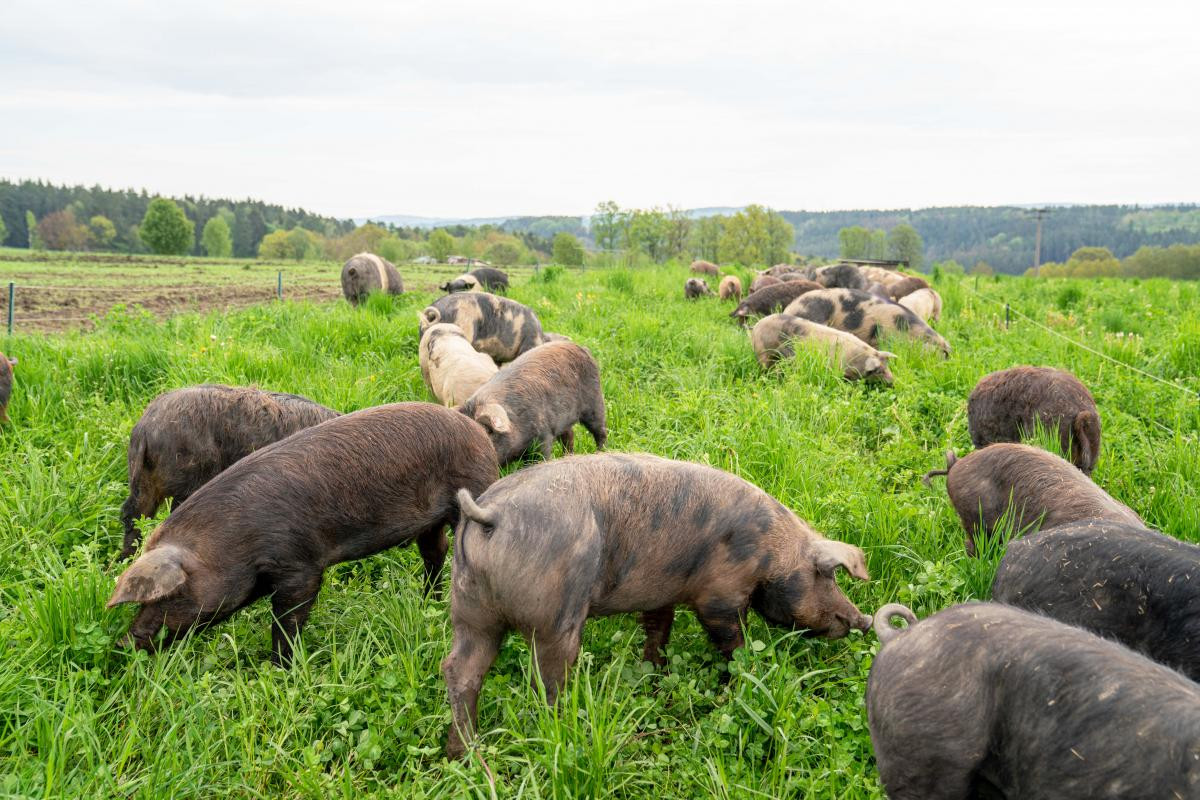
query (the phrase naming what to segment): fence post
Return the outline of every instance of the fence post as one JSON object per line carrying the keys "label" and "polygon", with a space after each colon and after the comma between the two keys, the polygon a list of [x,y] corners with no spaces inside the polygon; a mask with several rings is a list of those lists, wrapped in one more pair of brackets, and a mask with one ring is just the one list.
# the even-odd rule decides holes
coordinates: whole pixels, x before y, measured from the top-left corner
{"label": "fence post", "polygon": [[8,303],[7,326],[7,333],[11,336],[13,330],[14,316],[14,301],[15,287],[14,282],[9,282],[8,287]]}
{"label": "fence post", "polygon": [[277,299],[282,301],[283,297],[282,286],[282,272],[281,270],[277,272]]}
{"label": "fence post", "polygon": [[1010,306],[1007,302],[1005,305],[1005,321],[1006,329],[1008,329],[1010,324]]}

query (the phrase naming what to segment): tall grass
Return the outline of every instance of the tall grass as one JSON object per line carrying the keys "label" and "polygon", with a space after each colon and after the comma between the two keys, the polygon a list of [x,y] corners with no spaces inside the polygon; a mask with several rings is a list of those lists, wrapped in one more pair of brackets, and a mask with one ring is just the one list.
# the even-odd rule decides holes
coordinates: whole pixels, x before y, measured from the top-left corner
{"label": "tall grass", "polygon": [[[416,313],[433,294],[371,297],[363,307],[278,303],[232,313],[184,316],[160,324],[128,310],[111,313],[92,334],[12,337],[0,349],[20,357],[9,426],[0,435],[0,608],[0,793],[17,796],[340,797],[879,797],[862,700],[876,639],[856,633],[837,642],[812,641],[747,620],[747,645],[726,670],[691,613],[680,609],[665,671],[640,664],[641,633],[632,616],[593,620],[585,631],[582,656],[554,711],[545,708],[531,683],[530,650],[511,636],[485,684],[480,701],[481,750],[469,760],[450,764],[441,755],[449,714],[438,666],[451,640],[446,601],[422,599],[418,555],[403,549],[330,570],[291,671],[269,667],[268,610],[263,603],[152,658],[115,647],[130,611],[102,609],[116,574],[128,431],[149,399],[164,389],[197,382],[243,383],[302,394],[341,410],[428,397],[417,366]],[[545,326],[590,347],[600,364],[609,411],[610,447],[702,461],[736,472],[778,497],[825,534],[865,548],[872,581],[839,580],[864,611],[898,599],[925,615],[963,599],[986,598],[1006,533],[988,539],[979,560],[965,557],[962,531],[939,483],[927,490],[918,478],[941,463],[944,450],[969,451],[964,399],[981,374],[1020,363],[1070,368],[1094,391],[1105,425],[1096,482],[1166,532],[1193,540],[1200,530],[1199,312],[1192,289],[1165,282],[1080,281],[1065,299],[1055,284],[1006,279],[979,283],[943,275],[946,315],[937,327],[955,347],[951,360],[898,341],[892,390],[845,382],[808,354],[766,372],[757,367],[747,336],[726,317],[731,304],[681,298],[686,267],[655,270],[617,268],[576,273],[544,271],[509,294],[537,311]],[[1166,387],[1018,321],[1006,330],[999,299],[1088,344],[1116,328],[1139,331],[1140,346],[1122,351],[1132,366],[1185,384],[1193,394]]]}

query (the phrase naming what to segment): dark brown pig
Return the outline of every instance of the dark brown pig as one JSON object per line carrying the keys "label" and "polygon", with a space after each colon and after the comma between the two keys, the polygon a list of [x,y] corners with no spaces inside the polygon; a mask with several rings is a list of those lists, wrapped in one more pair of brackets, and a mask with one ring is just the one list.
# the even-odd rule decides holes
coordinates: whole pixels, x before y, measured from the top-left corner
{"label": "dark brown pig", "polygon": [[603,449],[607,436],[605,407],[598,366],[588,350],[570,341],[548,342],[528,352],[494,375],[460,406],[460,411],[480,424],[487,431],[502,465],[518,460],[533,443],[540,443],[545,459],[552,458],[554,439],[559,439],[568,454],[574,450],[574,423],[582,423],[592,435],[598,450]]}
{"label": "dark brown pig", "polygon": [[509,276],[502,270],[490,267],[477,267],[468,273],[478,280],[481,285],[489,291],[496,292],[506,292],[509,287]]}
{"label": "dark brown pig", "polygon": [[353,305],[357,305],[366,299],[370,292],[375,291],[391,294],[400,294],[404,292],[401,277],[395,266],[388,261],[374,254],[364,252],[351,257],[343,266],[341,280],[344,296]]}
{"label": "dark brown pig", "polygon": [[748,294],[752,294],[760,289],[779,284],[783,282],[780,277],[777,277],[763,273],[756,276],[751,283]]}
{"label": "dark brown pig", "polygon": [[298,395],[268,392],[254,388],[217,385],[202,385],[170,391],[154,398],[132,430],[128,452],[129,495],[120,512],[125,534],[121,559],[133,555],[142,537],[134,519],[153,516],[163,502],[170,498],[175,509],[204,484],[248,454],[299,431],[338,416],[337,412]]}
{"label": "dark brown pig", "polygon": [[970,394],[967,407],[970,436],[977,449],[998,442],[1020,442],[1023,437],[1032,435],[1039,424],[1050,431],[1056,431],[1063,452],[1070,454],[1072,462],[1086,474],[1091,474],[1098,460],[1101,438],[1101,422],[1094,399],[1085,385],[1069,372],[1047,367],[1020,366],[991,373],[981,379]]}
{"label": "dark brown pig", "polygon": [[[865,692],[869,729],[881,781],[890,800],[970,800],[978,797],[1040,800],[1181,800],[1200,797],[1200,689],[1185,677],[1118,644],[1045,617],[998,604],[970,602],[941,611],[919,622],[902,606],[885,606],[874,619],[881,646],[871,668]],[[913,623],[904,631],[889,626],[892,616],[901,616]]]}
{"label": "dark brown pig", "polygon": [[837,264],[820,268],[816,272],[814,280],[825,288],[840,288],[866,291],[869,282],[857,266],[849,264]]}
{"label": "dark brown pig", "polygon": [[530,641],[549,702],[553,702],[579,647],[587,618],[639,611],[646,634],[644,658],[661,666],[677,605],[692,607],[716,648],[727,658],[743,643],[742,620],[751,607],[770,624],[805,630],[809,636],[844,637],[853,627],[865,631],[871,623],[841,592],[834,576],[840,567],[861,580],[868,580],[865,557],[858,547],[826,539],[766,493],[738,477],[707,466],[645,455],[599,454],[548,462],[508,475],[475,501],[465,492],[459,493],[463,514],[456,532],[451,611],[454,632],[451,652],[442,664],[453,714],[446,752],[456,758],[474,733],[478,692],[507,631],[515,629]]}
{"label": "dark brown pig", "polygon": [[446,295],[419,312],[419,332],[423,335],[429,326],[439,323],[452,323],[457,325],[474,348],[492,357],[497,364],[512,361],[523,353],[545,342],[540,322],[532,309],[515,301],[487,293],[469,292]]}
{"label": "dark brown pig", "polygon": [[694,278],[690,278],[685,281],[684,289],[685,299],[696,299],[700,297],[713,294],[706,281],[702,279]]}
{"label": "dark brown pig", "polygon": [[926,280],[917,276],[906,276],[900,280],[888,286],[888,294],[891,299],[896,301],[905,296],[920,289],[927,289],[931,287]]}
{"label": "dark brown pig", "polygon": [[371,408],[334,418],[248,455],[201,487],[150,535],[145,550],[119,578],[109,604],[141,603],[127,636],[138,648],[154,650],[159,629],[167,627],[167,644],[194,627],[205,627],[266,596],[272,599],[272,659],[286,664],[318,593],[326,567],[415,541],[424,560],[426,591],[434,589],[448,547],[444,529],[458,518],[457,490],[481,492],[499,476],[495,453],[483,429],[456,411],[426,403],[402,403]]}
{"label": "dark brown pig", "polygon": [[821,289],[820,285],[808,280],[792,280],[775,284],[749,293],[729,315],[744,326],[748,318],[754,316],[764,316],[782,311],[784,307],[805,293]]}
{"label": "dark brown pig", "polygon": [[815,322],[852,333],[871,346],[878,347],[884,335],[904,335],[937,349],[948,357],[950,352],[949,344],[912,311],[896,303],[876,297],[865,291],[842,288],[834,288],[807,293],[790,303],[784,313],[802,317]]}
{"label": "dark brown pig", "polygon": [[990,534],[1007,513],[1013,535],[1035,527],[1044,529],[1089,519],[1105,520],[1143,527],[1142,520],[1130,509],[1113,498],[1067,461],[1042,449],[1020,444],[1000,443],[976,450],[960,459],[951,451],[947,452],[947,469],[931,471],[923,478],[927,486],[934,475],[947,475],[947,492],[967,534],[965,545],[969,555],[975,555],[977,534]]}
{"label": "dark brown pig", "polygon": [[10,420],[7,415],[7,409],[11,396],[13,381],[13,367],[18,363],[17,359],[8,357],[0,352],[0,423],[6,423]]}

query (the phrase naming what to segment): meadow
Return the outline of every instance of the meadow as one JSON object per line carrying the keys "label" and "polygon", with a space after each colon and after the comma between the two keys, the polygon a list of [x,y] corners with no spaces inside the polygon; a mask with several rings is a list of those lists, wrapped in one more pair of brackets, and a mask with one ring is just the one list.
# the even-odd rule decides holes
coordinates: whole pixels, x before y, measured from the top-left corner
{"label": "meadow", "polygon": [[[808,640],[748,618],[746,644],[726,670],[690,612],[679,609],[665,671],[640,663],[641,631],[631,615],[588,622],[579,662],[556,709],[546,709],[531,681],[530,651],[511,635],[480,694],[480,751],[463,762],[447,762],[442,753],[449,711],[438,666],[451,642],[446,601],[423,598],[416,550],[397,550],[331,569],[289,671],[267,664],[269,606],[263,602],[155,657],[116,648],[133,609],[103,609],[117,574],[129,430],[158,392],[203,381],[245,384],[302,394],[344,412],[393,401],[430,399],[418,370],[416,313],[436,295],[422,290],[397,297],[374,296],[363,306],[292,301],[160,318],[126,304],[101,316],[92,330],[46,335],[18,330],[0,349],[19,358],[9,425],[0,438],[0,795],[18,797],[351,797],[881,798],[862,699],[877,640],[857,632],[840,641]],[[1161,531],[1200,541],[1200,292],[1195,284],[1160,280],[1046,281],[939,277],[946,312],[937,327],[955,349],[949,360],[893,340],[893,389],[846,383],[817,360],[803,356],[767,373],[758,367],[747,336],[726,317],[731,304],[682,299],[685,268],[651,270],[542,271],[517,281],[509,296],[533,307],[545,327],[589,346],[601,366],[609,416],[609,448],[704,462],[739,474],[775,496],[826,535],[864,548],[872,580],[839,579],[848,595],[865,612],[899,600],[923,616],[957,602],[986,597],[1002,545],[969,560],[942,482],[924,488],[920,475],[944,464],[944,450],[969,451],[965,397],[983,373],[1023,363],[1071,369],[1093,390],[1102,416],[1105,440],[1094,480]],[[1006,327],[1004,301],[1047,329],[1016,315]],[[590,452],[592,439],[581,431],[576,446]]]}

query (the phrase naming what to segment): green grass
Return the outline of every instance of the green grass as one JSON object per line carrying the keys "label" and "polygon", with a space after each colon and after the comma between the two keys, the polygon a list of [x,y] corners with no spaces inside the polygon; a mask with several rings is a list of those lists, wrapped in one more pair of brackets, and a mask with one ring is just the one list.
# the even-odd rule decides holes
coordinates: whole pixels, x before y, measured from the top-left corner
{"label": "green grass", "polygon": [[[880,797],[862,699],[877,640],[855,633],[841,641],[808,641],[751,619],[730,680],[691,613],[680,611],[664,672],[640,664],[641,633],[631,615],[589,622],[578,667],[555,710],[544,708],[531,681],[530,653],[519,636],[509,638],[480,696],[480,755],[458,764],[441,756],[449,712],[438,667],[451,641],[445,602],[422,599],[418,554],[402,549],[331,569],[291,671],[269,667],[268,608],[262,603],[154,658],[114,648],[131,611],[102,608],[118,569],[127,435],[146,403],[159,391],[203,381],[242,383],[301,394],[346,411],[386,402],[428,398],[417,367],[415,314],[433,295],[372,298],[363,308],[286,303],[157,321],[133,310],[113,311],[90,334],[12,336],[0,348],[20,358],[9,426],[0,436],[0,632],[0,794],[16,796],[175,797],[669,797]],[[924,615],[958,601],[986,596],[1001,548],[969,560],[942,482],[927,490],[918,479],[950,449],[968,451],[965,397],[981,374],[1017,364],[1054,365],[1072,370],[1093,389],[1103,418],[1104,442],[1095,480],[1161,530],[1195,541],[1200,530],[1200,413],[1200,310],[1195,286],[1158,281],[1079,281],[1064,308],[1062,284],[1019,279],[974,282],[943,278],[944,318],[938,327],[955,349],[950,361],[898,341],[892,390],[846,383],[809,357],[764,373],[718,300],[683,301],[684,269],[551,272],[518,283],[509,295],[534,307],[546,326],[589,346],[600,363],[609,410],[610,448],[702,461],[740,474],[779,498],[825,534],[865,548],[873,581],[842,583],[864,611],[898,599]],[[1192,394],[1171,389],[1016,319],[1006,330],[1003,302],[1017,310],[1130,366],[1185,384]]]}

